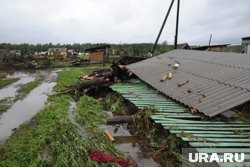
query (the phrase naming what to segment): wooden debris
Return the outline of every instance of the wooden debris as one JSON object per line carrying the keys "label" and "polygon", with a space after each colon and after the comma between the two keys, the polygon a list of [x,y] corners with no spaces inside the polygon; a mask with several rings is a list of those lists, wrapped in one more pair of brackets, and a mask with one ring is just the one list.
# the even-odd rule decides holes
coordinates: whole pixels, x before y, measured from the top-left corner
{"label": "wooden debris", "polygon": [[172,72],[167,72],[169,73],[164,74],[161,79],[160,81],[163,82],[163,81],[172,79]]}
{"label": "wooden debris", "polygon": [[58,93],[58,94],[62,94],[69,93],[75,95],[75,98],[77,98],[82,95],[85,94],[94,93],[97,89],[109,86],[112,83],[117,81],[117,82],[122,79],[126,79],[130,77],[133,73],[126,68],[126,66],[117,63],[113,63],[111,67],[113,68],[111,68],[94,71],[90,74],[86,76],[80,77],[78,82],[77,83]]}
{"label": "wooden debris", "polygon": [[192,90],[190,89],[187,90],[188,93],[192,93]]}
{"label": "wooden debris", "polygon": [[198,110],[192,107],[191,106],[190,110],[192,114],[194,114],[198,113]]}
{"label": "wooden debris", "polygon": [[178,83],[178,87],[180,87],[189,82],[190,81],[186,80],[185,81]]}
{"label": "wooden debris", "polygon": [[179,64],[177,63],[176,62],[173,66],[174,69],[178,69],[179,68]]}
{"label": "wooden debris", "polygon": [[113,124],[117,124],[128,123],[132,123],[133,121],[132,116],[113,116],[115,117],[108,118],[107,122],[106,122],[108,125]]}
{"label": "wooden debris", "polygon": [[111,134],[108,130],[105,130],[104,132],[108,139],[112,142],[116,141],[115,140]]}

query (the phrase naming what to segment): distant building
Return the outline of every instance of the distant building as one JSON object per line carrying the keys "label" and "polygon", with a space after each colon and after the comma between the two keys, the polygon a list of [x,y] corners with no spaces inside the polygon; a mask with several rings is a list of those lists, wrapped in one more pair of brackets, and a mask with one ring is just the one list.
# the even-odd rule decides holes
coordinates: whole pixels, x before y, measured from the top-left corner
{"label": "distant building", "polygon": [[230,44],[216,44],[218,45],[203,46],[195,47],[191,49],[193,50],[206,51],[221,52],[228,52],[229,50],[228,45]]}
{"label": "distant building", "polygon": [[187,44],[189,43],[181,43],[183,44],[178,44],[177,47],[177,49],[183,49],[190,50],[192,48]]}
{"label": "distant building", "polygon": [[74,49],[68,49],[67,51],[67,55],[74,55],[75,52]]}
{"label": "distant building", "polygon": [[94,48],[85,49],[85,52],[90,54],[90,61],[93,62],[102,62],[108,59],[108,55],[109,55],[108,49],[110,48],[110,45],[102,45],[104,46],[92,47]]}
{"label": "distant building", "polygon": [[250,37],[243,37],[242,40],[242,45],[246,46],[245,47],[244,51],[246,51],[244,52],[250,54]]}
{"label": "distant building", "polygon": [[49,48],[48,51],[48,57],[60,60],[63,60],[67,55],[67,48]]}

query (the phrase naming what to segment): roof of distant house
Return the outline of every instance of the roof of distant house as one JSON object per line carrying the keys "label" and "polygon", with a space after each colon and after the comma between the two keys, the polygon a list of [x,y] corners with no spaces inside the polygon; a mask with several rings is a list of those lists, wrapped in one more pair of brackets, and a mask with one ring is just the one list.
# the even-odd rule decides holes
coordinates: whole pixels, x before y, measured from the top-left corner
{"label": "roof of distant house", "polygon": [[98,51],[102,51],[106,49],[106,48],[110,48],[110,45],[104,45],[100,46],[94,47],[86,49],[85,48],[85,52],[89,52]]}
{"label": "roof of distant house", "polygon": [[209,48],[223,47],[226,47],[231,44],[215,44],[217,45],[212,45],[208,46],[208,45],[203,46],[193,47],[192,50],[205,50]]}
{"label": "roof of distant house", "polygon": [[[243,54],[227,52],[211,52],[205,51],[183,50],[174,50],[158,56],[126,66],[142,80],[161,92],[177,101],[178,101],[203,113],[208,116],[212,117],[225,111],[242,104],[250,100],[250,56],[247,54]],[[172,72],[172,78],[161,82],[162,77]],[[173,67],[175,63],[179,64],[179,68],[175,69]]]}

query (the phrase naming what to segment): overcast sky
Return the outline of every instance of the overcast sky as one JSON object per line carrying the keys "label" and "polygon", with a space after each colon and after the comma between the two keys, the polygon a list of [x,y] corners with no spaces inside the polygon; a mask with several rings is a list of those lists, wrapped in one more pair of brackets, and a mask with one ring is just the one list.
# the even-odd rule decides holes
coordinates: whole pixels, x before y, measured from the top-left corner
{"label": "overcast sky", "polygon": [[[0,18],[1,22],[0,29],[0,43],[6,42],[11,43],[58,43],[99,43],[103,42],[110,43],[145,43],[154,42],[170,4],[171,0],[0,0]],[[210,34],[213,34],[212,44],[227,43],[239,44],[243,36],[250,36],[250,0],[181,0],[179,30],[179,38],[178,43],[188,42],[190,44],[204,45],[208,44]],[[171,45],[174,40],[175,28],[176,10],[177,0],[173,7],[161,37],[160,42],[167,40]]]}

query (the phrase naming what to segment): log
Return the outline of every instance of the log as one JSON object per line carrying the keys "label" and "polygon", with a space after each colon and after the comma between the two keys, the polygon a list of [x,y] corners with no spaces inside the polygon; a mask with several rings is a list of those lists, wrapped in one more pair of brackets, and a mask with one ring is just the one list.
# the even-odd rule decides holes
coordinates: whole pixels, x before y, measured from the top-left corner
{"label": "log", "polygon": [[133,121],[132,116],[113,116],[115,117],[108,118],[107,122],[106,122],[108,125],[115,124],[130,123],[134,122]]}
{"label": "log", "polygon": [[88,88],[92,86],[95,86],[101,84],[105,84],[107,82],[104,77],[99,77],[101,78],[97,78],[90,80],[83,80],[80,82],[79,83],[81,88],[83,89],[84,88]]}

